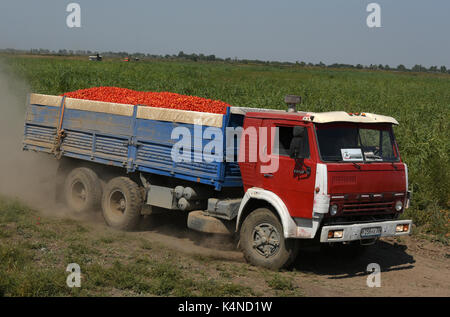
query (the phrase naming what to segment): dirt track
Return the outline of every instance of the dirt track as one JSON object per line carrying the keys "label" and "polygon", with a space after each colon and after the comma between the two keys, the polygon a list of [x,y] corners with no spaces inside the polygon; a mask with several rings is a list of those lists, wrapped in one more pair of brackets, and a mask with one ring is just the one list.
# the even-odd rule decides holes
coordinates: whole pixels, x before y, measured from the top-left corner
{"label": "dirt track", "polygon": [[[398,239],[389,238],[381,240],[358,259],[321,252],[315,248],[302,249],[292,269],[281,273],[287,277],[295,280],[294,284],[302,295],[309,296],[425,296],[450,296],[450,248],[423,240],[419,240],[409,237]],[[215,261],[245,263],[242,255],[234,246],[232,239],[209,236],[191,231],[186,229],[182,218],[165,217],[140,231],[132,234],[151,241],[156,241],[169,248],[185,254],[195,254],[211,258]],[[368,263],[376,263],[380,265],[381,271],[381,287],[369,288],[366,283],[368,276],[366,271]],[[247,281],[243,276],[242,283],[251,283],[254,289],[263,290],[267,287],[265,279],[254,279]],[[102,227],[102,221],[99,217],[95,222]],[[255,268],[248,266],[250,272]]]}

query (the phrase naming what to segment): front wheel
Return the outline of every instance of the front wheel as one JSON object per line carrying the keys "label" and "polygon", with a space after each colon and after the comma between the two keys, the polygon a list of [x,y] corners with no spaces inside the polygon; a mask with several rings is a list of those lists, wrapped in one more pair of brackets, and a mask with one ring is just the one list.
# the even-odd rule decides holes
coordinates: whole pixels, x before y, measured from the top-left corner
{"label": "front wheel", "polygon": [[102,201],[102,208],[103,216],[107,225],[120,230],[130,231],[136,229],[141,219],[141,211],[143,202],[143,198],[141,190],[138,184],[126,177],[115,177],[106,184],[103,194]]}
{"label": "front wheel", "polygon": [[291,264],[296,258],[298,251],[298,245],[295,240],[285,239],[283,233],[283,228],[278,218],[267,208],[259,208],[252,212],[243,222],[240,232],[240,246],[246,260],[253,265],[265,267],[274,270],[278,270]]}

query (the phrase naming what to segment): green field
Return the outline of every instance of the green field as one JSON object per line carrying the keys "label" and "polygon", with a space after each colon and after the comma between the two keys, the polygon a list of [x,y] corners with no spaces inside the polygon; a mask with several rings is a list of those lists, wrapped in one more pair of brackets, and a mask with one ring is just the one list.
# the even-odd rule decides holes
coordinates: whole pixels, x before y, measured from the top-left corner
{"label": "green field", "polygon": [[[292,285],[285,273],[277,273],[258,268],[249,273],[245,263],[223,263],[211,256],[189,255],[169,249],[160,243],[151,240],[142,232],[118,232],[104,226],[97,226],[73,220],[44,217],[20,203],[0,197],[0,296],[26,297],[33,296],[156,296],[269,296],[281,295],[286,296],[301,295],[301,291]],[[82,288],[70,288],[66,286],[66,279],[69,273],[65,271],[67,264],[75,262],[82,266]],[[249,276],[263,280],[268,284],[266,294],[253,289],[249,283],[244,284],[230,281],[230,277]]]}
{"label": "green field", "polygon": [[350,112],[372,112],[395,117],[401,123],[395,130],[403,161],[409,165],[410,186],[413,190],[413,204],[404,217],[412,217],[422,233],[431,233],[441,241],[447,241],[448,235],[450,192],[450,144],[449,129],[450,107],[450,74],[431,74],[321,68],[304,68],[297,66],[286,67],[241,65],[221,63],[202,63],[178,61],[153,61],[134,63],[124,63],[117,61],[108,61],[97,63],[74,59],[22,57],[3,57],[11,72],[25,80],[35,93],[56,94],[96,86],[115,86],[146,91],[167,91],[221,100],[235,106],[284,108],[283,97],[287,94],[297,94],[303,97],[302,110],[311,111],[343,110]]}

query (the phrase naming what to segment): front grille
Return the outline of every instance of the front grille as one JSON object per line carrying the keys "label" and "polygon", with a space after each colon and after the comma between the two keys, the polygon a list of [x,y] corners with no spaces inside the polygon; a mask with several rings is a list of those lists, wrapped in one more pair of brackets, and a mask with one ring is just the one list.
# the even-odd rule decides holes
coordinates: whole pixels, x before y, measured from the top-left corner
{"label": "front grille", "polygon": [[349,225],[357,223],[361,224],[362,223],[368,223],[395,220],[398,218],[398,214],[394,213],[387,214],[383,213],[382,214],[364,215],[359,215],[347,214],[342,216],[332,217],[326,217],[323,221],[323,225]]}
{"label": "front grille", "polygon": [[356,213],[379,212],[386,212],[393,211],[394,203],[393,201],[389,201],[385,202],[360,202],[344,203],[343,206],[342,211],[345,213]]}

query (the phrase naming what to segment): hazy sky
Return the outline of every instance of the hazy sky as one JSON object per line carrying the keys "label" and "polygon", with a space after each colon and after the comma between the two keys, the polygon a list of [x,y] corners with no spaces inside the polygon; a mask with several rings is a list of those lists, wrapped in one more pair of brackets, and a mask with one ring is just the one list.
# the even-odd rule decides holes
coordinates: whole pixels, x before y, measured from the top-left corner
{"label": "hazy sky", "polygon": [[[221,0],[16,0],[0,0],[0,48],[28,49],[33,48],[64,49],[88,49],[94,51],[117,51],[140,52],[155,54],[175,54],[179,52],[213,54],[220,57],[232,57],[267,60],[292,61],[360,64],[388,64],[392,66],[421,64],[426,66],[443,65],[450,67],[450,0]],[[66,23],[66,5],[75,1],[81,5],[81,28],[67,28]],[[366,24],[366,7],[371,1],[381,5],[381,28],[368,28]]]}

